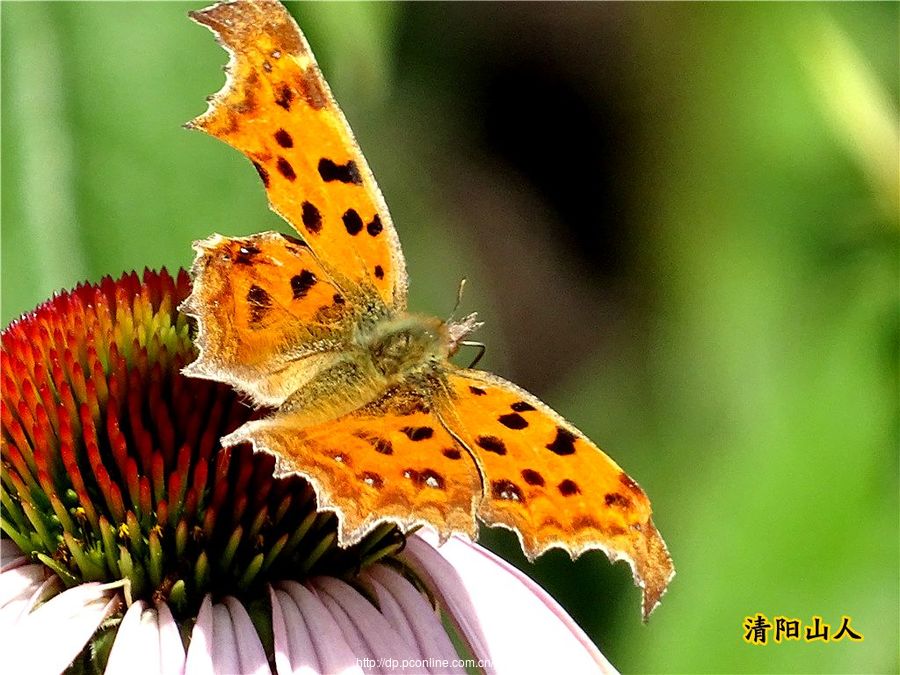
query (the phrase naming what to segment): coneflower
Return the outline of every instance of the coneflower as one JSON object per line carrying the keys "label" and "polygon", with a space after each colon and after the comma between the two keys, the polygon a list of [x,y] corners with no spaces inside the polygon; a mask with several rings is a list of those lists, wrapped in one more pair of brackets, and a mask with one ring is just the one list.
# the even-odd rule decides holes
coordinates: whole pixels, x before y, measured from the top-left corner
{"label": "coneflower", "polygon": [[601,672],[614,670],[576,624],[531,579],[476,545],[455,537],[439,547],[431,533],[404,534],[392,525],[379,527],[351,549],[338,548],[335,516],[317,511],[313,490],[299,476],[273,478],[273,458],[241,446],[222,450],[218,440],[254,415],[229,387],[181,376],[181,368],[196,358],[187,318],[175,309],[189,292],[188,275],[147,272],[64,292],[9,325],[2,333],[2,440],[0,621],[5,647],[1,662],[6,672],[289,673],[500,672]]}

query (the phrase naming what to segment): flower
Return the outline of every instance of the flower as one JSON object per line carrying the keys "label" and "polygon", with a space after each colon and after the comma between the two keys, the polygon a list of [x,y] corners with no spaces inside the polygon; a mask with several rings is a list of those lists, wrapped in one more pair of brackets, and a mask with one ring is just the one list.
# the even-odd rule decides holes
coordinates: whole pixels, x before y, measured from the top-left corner
{"label": "flower", "polygon": [[477,545],[455,537],[438,547],[434,533],[404,534],[391,524],[382,525],[350,549],[338,548],[335,515],[317,511],[313,490],[298,476],[273,478],[274,458],[244,446],[223,450],[217,441],[255,414],[226,386],[188,378],[179,371],[195,357],[187,318],[175,309],[190,289],[188,276],[145,271],[60,294],[8,326],[2,333],[2,452],[0,568],[0,627],[7,642],[2,664],[11,672],[75,671],[197,673],[463,672],[474,667],[495,673],[527,670],[612,671],[612,667],[566,613],[530,579]]}

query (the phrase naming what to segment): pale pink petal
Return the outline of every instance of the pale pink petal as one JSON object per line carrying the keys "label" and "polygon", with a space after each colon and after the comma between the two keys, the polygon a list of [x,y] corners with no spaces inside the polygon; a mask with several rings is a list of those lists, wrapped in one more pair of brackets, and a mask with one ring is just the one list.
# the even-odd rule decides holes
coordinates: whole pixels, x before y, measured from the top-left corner
{"label": "pale pink petal", "polygon": [[29,562],[27,558],[23,556],[5,558],[0,566],[0,574],[1,574],[25,565]]}
{"label": "pale pink petal", "polygon": [[6,567],[5,566],[12,561],[20,559],[26,560],[21,551],[12,540],[3,538],[4,539],[0,539],[0,566]]}
{"label": "pale pink petal", "polygon": [[586,635],[556,602],[526,575],[483,548],[458,537],[452,537],[436,550],[425,541],[426,536],[409,538],[404,557],[412,563],[416,571],[424,570],[431,588],[439,595],[464,632],[467,626],[478,625],[481,629],[476,635],[476,641],[489,636],[489,651],[484,653],[473,644],[478,658],[490,658],[494,670],[501,672],[617,672]]}
{"label": "pale pink petal", "polygon": [[4,636],[4,671],[14,673],[46,673],[61,672],[74,660],[103,621],[115,612],[121,603],[120,595],[108,585],[91,583],[79,585],[54,597],[17,622]]}
{"label": "pale pink petal", "polygon": [[[106,675],[139,673],[177,675],[183,672],[185,663],[185,654],[177,626],[166,603],[161,603],[158,608],[148,608],[143,601],[137,601],[127,611],[118,629],[105,671]],[[173,638],[178,644],[172,644]]]}
{"label": "pale pink petal", "polygon": [[191,638],[186,654],[185,675],[215,675],[212,658],[213,632],[213,614],[211,597],[207,594],[202,602],[198,615],[191,633]]}
{"label": "pale pink petal", "polygon": [[[400,666],[388,668],[382,667],[382,672],[392,671],[402,673],[415,672],[402,664],[413,662],[418,658],[415,651],[390,624],[384,616],[364,597],[360,593],[344,582],[332,577],[323,576],[312,580],[312,584],[321,599],[344,630],[346,636],[353,632],[357,645],[350,638],[347,643],[354,647],[358,657],[375,659],[377,663],[385,663],[389,658],[399,661]],[[418,672],[422,672],[422,667],[417,667]]]}
{"label": "pale pink petal", "polygon": [[150,675],[160,673],[159,631],[154,610],[148,610],[145,602],[139,600],[133,603],[126,612],[120,624],[110,653],[105,672],[106,675],[128,675],[135,673]]}
{"label": "pale pink petal", "polygon": [[[310,634],[322,673],[334,673],[363,675],[363,671],[345,637],[342,630],[322,601],[306,588],[297,582],[287,581],[279,583],[278,587],[288,593],[300,611],[306,625],[316,627]],[[372,675],[373,671],[366,669],[366,675]]]}
{"label": "pale pink petal", "polygon": [[[458,655],[449,638],[438,613],[425,598],[410,582],[395,571],[385,565],[377,565],[369,568],[368,575],[377,593],[382,612],[389,618],[394,617],[393,621],[404,623],[412,633],[411,641],[418,646],[423,655],[430,658],[446,661],[452,665]],[[466,672],[461,666],[456,668],[448,667],[444,672]],[[401,613],[398,617],[395,613],[394,607]]]}
{"label": "pale pink petal", "polygon": [[[371,675],[383,675],[384,671],[371,654],[367,645],[357,629],[341,607],[328,595],[312,589],[314,594],[327,610],[339,628],[341,636],[350,649],[358,664],[365,668],[365,672]],[[372,658],[372,663],[368,664],[363,660]]]}
{"label": "pale pink petal", "polygon": [[41,583],[29,586],[26,592],[3,605],[0,609],[0,635],[5,635],[8,630],[23,617],[31,612],[36,606],[62,591],[63,585],[59,577],[51,576]]}
{"label": "pale pink petal", "polygon": [[238,653],[237,637],[234,628],[231,615],[226,606],[216,602],[212,607],[213,615],[212,650],[211,654],[213,666],[213,670],[217,673],[240,673],[240,661]]}
{"label": "pale pink petal", "polygon": [[161,673],[176,675],[180,675],[184,672],[186,655],[178,625],[175,621],[170,609],[166,603],[162,602],[157,605],[157,618],[160,634],[160,655]]}
{"label": "pale pink petal", "polygon": [[[490,660],[491,652],[485,628],[472,606],[476,600],[469,595],[465,588],[458,572],[430,545],[417,536],[407,537],[406,546],[401,557],[440,601],[475,657]],[[486,672],[495,672],[494,668],[486,666]],[[479,601],[488,601],[483,598]]]}
{"label": "pale pink petal", "polygon": [[273,631],[274,653],[277,672],[281,675],[292,673],[304,675],[314,675],[321,672],[309,631],[296,604],[288,593],[280,589],[276,590],[270,586],[269,590],[273,616]]}
{"label": "pale pink petal", "polygon": [[402,636],[411,647],[417,650],[417,656],[421,658],[426,654],[422,645],[417,642],[415,634],[400,605],[390,592],[371,575],[369,571],[365,571],[361,577],[367,585],[372,588],[375,592],[380,612],[397,632]]}
{"label": "pale pink petal", "polygon": [[236,640],[240,665],[240,672],[247,675],[269,675],[270,671],[267,657],[259,635],[242,603],[235,598],[228,596],[223,600],[223,605],[227,608],[230,615]]}
{"label": "pale pink petal", "polygon": [[0,573],[0,608],[10,602],[28,597],[49,577],[48,568],[42,564],[29,564],[18,566]]}

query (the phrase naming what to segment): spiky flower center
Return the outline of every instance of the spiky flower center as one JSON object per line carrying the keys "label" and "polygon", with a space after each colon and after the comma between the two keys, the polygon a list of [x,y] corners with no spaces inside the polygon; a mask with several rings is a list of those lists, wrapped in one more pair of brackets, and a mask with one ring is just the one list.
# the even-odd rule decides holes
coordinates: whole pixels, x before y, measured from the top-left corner
{"label": "spiky flower center", "polygon": [[188,321],[176,308],[189,291],[190,280],[183,271],[174,279],[164,272],[128,275],[60,294],[10,325],[2,334],[2,483],[0,489],[3,533],[34,559],[42,561],[69,586],[88,581],[126,580],[132,598],[167,602],[181,621],[193,617],[205,593],[244,596],[251,603],[266,581],[321,575],[348,576],[403,547],[403,537],[394,527],[379,528],[352,549],[337,548],[335,516],[317,512],[313,491],[300,477],[273,478],[274,459],[244,446],[222,450],[218,440],[254,414],[227,386],[183,377],[180,369],[195,358]]}

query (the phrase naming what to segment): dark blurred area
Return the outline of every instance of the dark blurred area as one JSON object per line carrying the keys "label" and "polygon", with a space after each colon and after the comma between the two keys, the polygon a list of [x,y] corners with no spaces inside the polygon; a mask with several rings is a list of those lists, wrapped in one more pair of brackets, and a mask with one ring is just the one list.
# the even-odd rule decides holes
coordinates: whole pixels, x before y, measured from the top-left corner
{"label": "dark blurred area", "polygon": [[[895,3],[826,4],[454,3],[291,4],[386,196],[408,260],[413,310],[448,316],[461,278],[468,280],[462,309],[481,314],[488,351],[483,365],[531,390],[590,435],[646,489],[679,573],[662,605],[645,626],[627,567],[593,552],[573,563],[557,550],[529,566],[510,533],[484,529],[482,540],[541,581],[623,672],[897,672],[900,626],[898,547],[898,296],[900,292],[898,193],[899,6]],[[197,3],[4,3],[2,10],[2,311],[4,324],[64,286],[133,268],[188,265],[191,241],[216,231],[231,235],[288,227],[270,212],[252,167],[232,149],[179,126],[204,109],[203,97],[221,87],[225,54],[184,17]],[[838,623],[847,614],[865,641],[822,644],[799,642],[753,646],[742,641],[744,618],[759,613]]]}

